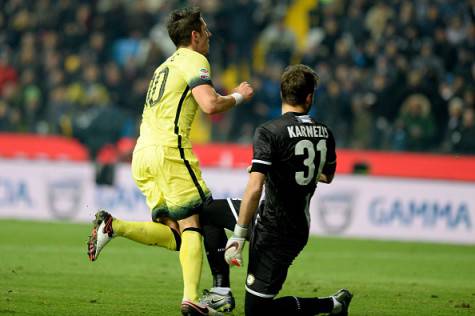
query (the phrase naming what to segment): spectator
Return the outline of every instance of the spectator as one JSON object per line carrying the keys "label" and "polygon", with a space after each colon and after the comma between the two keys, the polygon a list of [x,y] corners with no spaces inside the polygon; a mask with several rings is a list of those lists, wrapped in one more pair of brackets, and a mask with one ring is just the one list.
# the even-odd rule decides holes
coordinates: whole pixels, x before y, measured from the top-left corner
{"label": "spectator", "polygon": [[434,51],[436,55],[441,57],[444,65],[445,71],[452,72],[457,63],[457,51],[455,47],[448,42],[446,30],[442,27],[440,27],[435,30],[434,47]]}
{"label": "spectator", "polygon": [[386,144],[391,132],[391,127],[397,114],[394,112],[395,106],[387,101],[392,92],[388,84],[388,80],[386,76],[382,74],[374,75],[371,88],[368,96],[369,100],[374,101],[373,105],[368,109],[371,111],[374,122],[370,128],[372,131],[372,145],[377,148],[382,148],[386,147]]}
{"label": "spectator", "polygon": [[16,109],[20,111],[22,103],[20,91],[21,86],[18,84],[14,82],[9,82],[4,85],[3,90],[2,99],[8,104],[11,109]]}
{"label": "spectator", "polygon": [[351,147],[358,149],[365,149],[369,148],[371,137],[372,126],[371,125],[371,115],[370,108],[374,103],[374,95],[370,94],[364,95],[355,95],[352,99],[352,112],[353,114],[352,129],[351,133],[352,137]]}
{"label": "spectator", "polygon": [[0,99],[0,132],[9,131],[12,129],[8,104],[4,101]]}
{"label": "spectator", "polygon": [[468,88],[464,91],[463,96],[463,100],[467,107],[471,108],[475,108],[475,87],[471,88]]}
{"label": "spectator", "polygon": [[444,151],[449,151],[453,150],[455,144],[457,144],[460,140],[460,131],[462,126],[462,122],[463,110],[464,106],[463,101],[459,98],[453,98],[449,103],[449,117],[448,124],[446,130],[445,140],[443,146]]}
{"label": "spectator", "polygon": [[72,136],[72,122],[74,115],[74,107],[73,103],[69,102],[66,95],[67,91],[65,86],[59,85],[51,91],[49,95],[49,99],[47,105],[47,110],[46,117],[48,124],[50,133],[59,134],[66,136]]}
{"label": "spectator", "polygon": [[387,22],[394,16],[394,12],[392,8],[384,1],[379,1],[366,13],[365,24],[366,28],[368,29],[373,39],[377,41],[381,38]]}
{"label": "spectator", "polygon": [[350,124],[349,120],[351,119],[350,115],[350,105],[347,99],[342,92],[342,88],[336,80],[331,80],[325,87],[325,91],[322,91],[316,102],[316,117],[320,122],[324,122],[334,131],[335,135],[343,140],[347,139],[347,134]]}
{"label": "spectator", "polygon": [[[230,1],[226,9],[227,23],[229,26],[226,30],[226,34],[223,36],[230,36],[229,42],[232,46],[232,50],[230,50],[231,56],[231,63],[241,66],[244,64],[248,64],[251,59],[252,61],[252,48],[254,44],[257,28],[254,16],[254,12],[256,4],[254,0],[240,0],[236,1]],[[242,21],[246,21],[246,23],[242,23]],[[268,44],[272,46],[276,44]]]}
{"label": "spectator", "polygon": [[265,29],[259,39],[259,42],[263,50],[266,57],[266,63],[284,66],[290,64],[296,45],[296,41],[295,34],[285,25],[284,16],[280,15],[275,18],[274,22]]}
{"label": "spectator", "polygon": [[[74,123],[74,136],[80,139],[86,145],[89,150],[91,157],[95,159],[101,148],[108,144],[114,144],[121,138],[125,120],[122,113],[116,108],[107,103],[103,103],[98,107],[91,108],[78,117],[77,118]],[[107,125],[103,123],[107,121]]]}
{"label": "spectator", "polygon": [[463,116],[462,125],[460,131],[460,137],[459,141],[455,143],[453,148],[455,153],[471,154],[475,154],[475,112],[473,108],[469,108],[464,111]]}
{"label": "spectator", "polygon": [[425,17],[419,20],[419,26],[421,30],[422,35],[426,37],[433,37],[433,36],[437,27],[443,27],[443,21],[440,15],[440,11],[438,6],[434,3],[430,3],[425,13]]}
{"label": "spectator", "polygon": [[405,149],[411,151],[422,151],[430,149],[433,145],[433,139],[435,131],[435,123],[430,111],[431,109],[431,105],[429,99],[423,95],[419,94],[413,94],[408,97],[401,107],[401,111],[398,119],[400,122],[405,134]]}
{"label": "spectator", "polygon": [[131,110],[134,114],[138,111],[133,110],[140,105],[138,104],[132,104],[130,109],[128,106],[130,105],[127,101],[128,96],[127,93],[127,88],[121,76],[121,72],[119,66],[115,63],[111,62],[106,64],[104,68],[104,75],[105,85],[110,95],[112,103],[117,105],[119,107],[124,109]]}
{"label": "spectator", "polygon": [[99,32],[94,32],[90,37],[89,41],[89,45],[87,49],[88,59],[93,62],[101,65],[106,63],[108,60],[107,51],[105,46],[106,44],[106,40],[104,34]]}
{"label": "spectator", "polygon": [[[332,127],[341,146],[382,149],[389,147],[403,151],[408,145],[408,129],[400,119],[401,106],[411,95],[420,94],[428,98],[430,105],[430,116],[435,125],[430,146],[415,146],[421,150],[447,149],[447,137],[454,120],[447,107],[455,99],[462,98],[465,109],[474,108],[475,56],[475,13],[473,0],[449,1],[411,1],[407,0],[369,1],[321,1],[309,11],[308,32],[308,45],[303,52],[297,51],[296,34],[288,28],[286,11],[295,4],[295,0],[283,1],[268,0],[208,1],[191,1],[200,5],[215,30],[210,60],[216,72],[212,77],[221,78],[223,89],[230,88],[238,77],[251,78],[257,87],[255,104],[248,109],[238,108],[225,117],[211,118],[219,121],[219,130],[213,131],[211,141],[250,141],[249,132],[264,120],[276,116],[279,96],[273,76],[286,64],[301,61],[317,69],[321,76],[321,87],[312,113]],[[12,131],[57,133],[71,135],[84,119],[105,109],[104,104],[128,117],[122,133],[133,135],[136,131],[146,91],[154,66],[161,63],[175,48],[166,35],[165,18],[172,9],[183,5],[183,1],[74,0],[46,1],[3,0],[0,15],[0,101],[8,106],[2,105],[2,128]],[[256,41],[265,49],[264,65],[254,55]],[[371,125],[369,136],[362,128]],[[327,114],[318,110],[331,109]]]}
{"label": "spectator", "polygon": [[447,29],[447,38],[449,43],[453,45],[457,45],[461,44],[467,35],[464,25],[460,16],[452,16],[449,22],[449,25]]}
{"label": "spectator", "polygon": [[6,50],[5,50],[0,53],[0,95],[1,97],[2,93],[4,87],[6,83],[11,82],[16,82],[18,77],[17,72],[12,66],[10,62],[8,54]]}
{"label": "spectator", "polygon": [[420,69],[423,73],[428,74],[433,74],[436,78],[435,79],[442,78],[444,73],[443,65],[440,58],[436,57],[433,52],[432,42],[427,41],[422,44],[420,51],[420,56],[414,58],[413,65],[415,69]]}
{"label": "spectator", "polygon": [[361,25],[364,25],[364,18],[362,13],[362,9],[358,2],[351,1],[348,10],[349,15],[344,21],[343,27],[345,32],[350,33],[354,42],[359,43],[364,41],[367,34],[365,28],[362,28]]}
{"label": "spectator", "polygon": [[323,50],[322,57],[329,58],[334,55],[335,49],[335,45],[340,35],[337,19],[330,17],[326,19],[323,25],[324,37],[319,48],[319,49]]}

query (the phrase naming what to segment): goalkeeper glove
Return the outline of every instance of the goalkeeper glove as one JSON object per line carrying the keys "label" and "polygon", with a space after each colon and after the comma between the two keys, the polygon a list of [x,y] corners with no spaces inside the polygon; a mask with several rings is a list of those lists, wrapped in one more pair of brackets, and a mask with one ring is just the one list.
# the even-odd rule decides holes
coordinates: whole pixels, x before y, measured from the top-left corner
{"label": "goalkeeper glove", "polygon": [[247,226],[242,226],[236,223],[233,235],[228,241],[226,245],[225,252],[225,258],[226,262],[230,265],[234,265],[239,267],[243,265],[242,251],[243,249],[248,232]]}

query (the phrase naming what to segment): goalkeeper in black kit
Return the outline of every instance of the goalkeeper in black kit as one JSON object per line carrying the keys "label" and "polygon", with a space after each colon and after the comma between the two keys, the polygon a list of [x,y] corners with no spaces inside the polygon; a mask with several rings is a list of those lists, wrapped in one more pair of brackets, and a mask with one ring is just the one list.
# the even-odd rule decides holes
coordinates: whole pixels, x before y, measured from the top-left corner
{"label": "goalkeeper in black kit", "polygon": [[[250,239],[249,262],[246,281],[245,312],[246,316],[267,315],[315,315],[319,314],[348,315],[349,305],[353,295],[347,289],[341,289],[332,296],[307,298],[291,296],[276,298],[285,281],[289,266],[308,242],[310,225],[309,203],[319,182],[330,183],[334,176],[336,165],[335,140],[329,128],[311,118],[308,114],[318,82],[318,77],[312,69],[304,65],[294,65],[287,68],[281,78],[282,113],[280,117],[260,125],[256,130],[253,143],[253,156],[248,183],[242,201],[228,200],[231,212],[223,212],[223,208],[207,208],[202,217],[204,222],[234,230],[234,235],[226,242],[225,259],[230,265],[243,266],[242,251],[245,241]],[[258,205],[265,185],[265,201]]]}

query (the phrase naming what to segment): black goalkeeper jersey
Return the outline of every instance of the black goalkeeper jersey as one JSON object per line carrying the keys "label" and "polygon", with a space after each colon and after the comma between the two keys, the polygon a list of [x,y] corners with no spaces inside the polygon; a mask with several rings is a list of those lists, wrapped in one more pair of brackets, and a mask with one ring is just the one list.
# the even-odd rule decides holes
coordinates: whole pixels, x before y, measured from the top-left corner
{"label": "black goalkeeper jersey", "polygon": [[253,143],[253,156],[251,172],[260,172],[266,174],[265,191],[265,200],[258,213],[258,218],[255,229],[275,240],[291,245],[296,243],[305,244],[308,238],[310,223],[309,204],[317,185],[320,174],[331,165],[336,163],[335,143],[334,138],[329,128],[307,115],[291,112],[287,112],[278,118],[260,125],[256,130]]}

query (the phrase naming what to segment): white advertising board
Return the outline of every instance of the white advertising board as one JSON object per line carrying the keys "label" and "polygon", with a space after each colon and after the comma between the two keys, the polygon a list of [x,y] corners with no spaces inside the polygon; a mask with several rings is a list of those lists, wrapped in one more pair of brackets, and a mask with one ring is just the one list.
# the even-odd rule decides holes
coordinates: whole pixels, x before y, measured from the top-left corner
{"label": "white advertising board", "polygon": [[[311,202],[311,230],[312,234],[383,239],[429,241],[475,244],[475,183],[461,182],[337,175],[332,184],[320,184]],[[131,177],[129,164],[116,167],[115,186],[97,186],[94,181],[95,173],[93,164],[79,163],[15,160],[0,160],[0,218],[46,220],[91,221],[96,210],[102,208],[109,210],[116,216],[124,219],[142,221],[150,220],[150,213],[145,204],[143,196],[135,186]],[[246,170],[210,168],[203,170],[203,176],[215,198],[242,197],[247,180]]]}
{"label": "white advertising board", "polygon": [[311,229],[312,233],[387,239],[437,241],[475,244],[475,183],[388,178],[357,176],[337,176],[331,185],[320,184],[314,197],[311,206],[313,219]]}
{"label": "white advertising board", "polygon": [[142,195],[131,179],[129,167],[124,165],[117,168],[115,176],[116,186],[96,186],[95,181],[95,169],[93,165],[88,163],[56,162],[17,160],[0,160],[0,218],[7,218],[49,220],[92,221],[95,212],[100,208],[112,210],[115,216],[131,220],[150,220],[150,213],[146,206]]}

